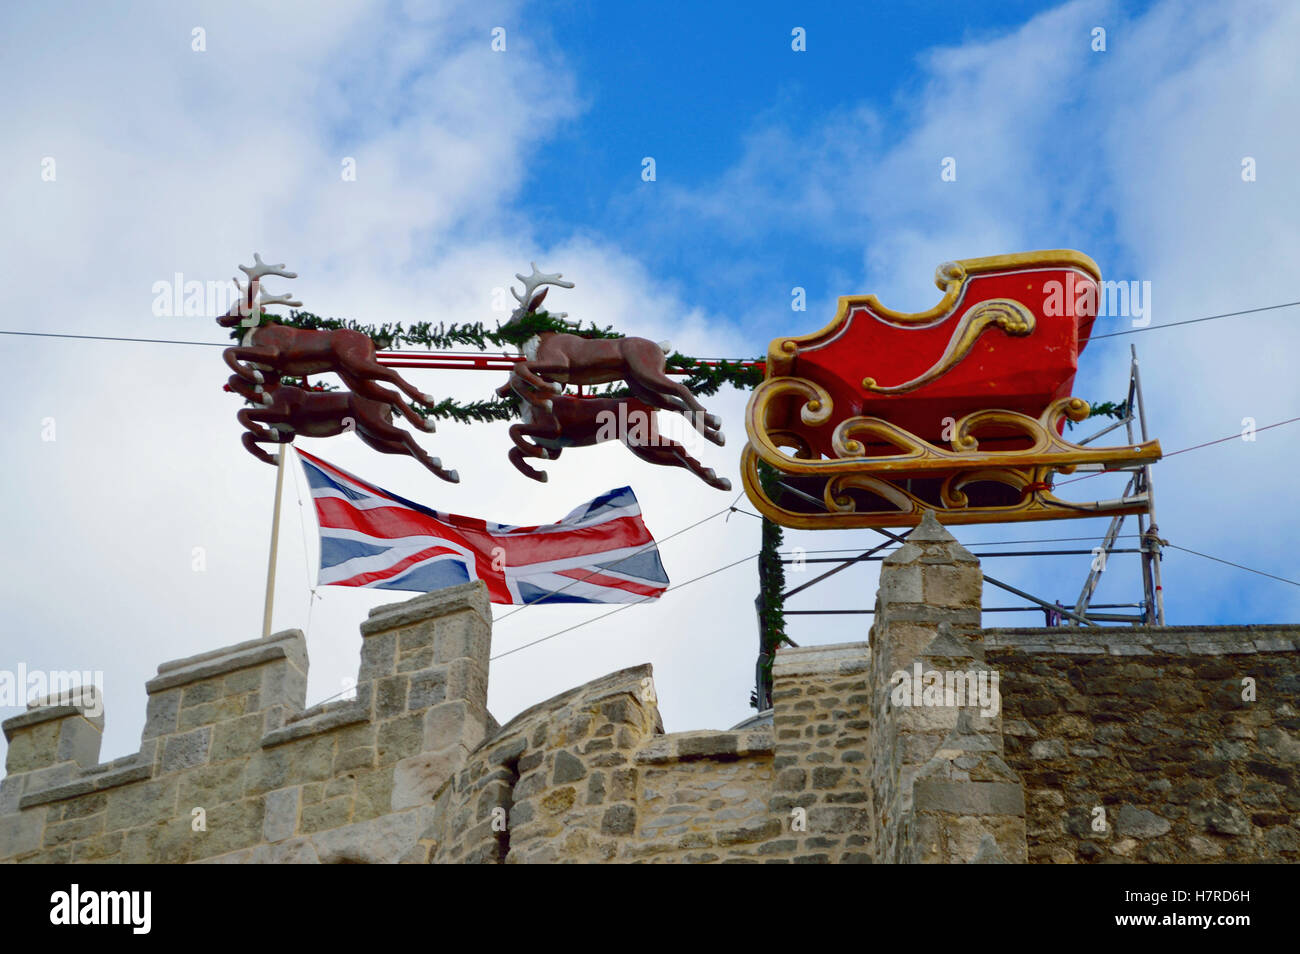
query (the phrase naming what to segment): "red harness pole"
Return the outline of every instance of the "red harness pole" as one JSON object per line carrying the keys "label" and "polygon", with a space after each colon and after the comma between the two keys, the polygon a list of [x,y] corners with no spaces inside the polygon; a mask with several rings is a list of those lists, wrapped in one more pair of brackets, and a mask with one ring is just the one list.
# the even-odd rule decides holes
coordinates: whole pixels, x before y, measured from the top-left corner
{"label": "red harness pole", "polygon": [[[518,363],[525,359],[521,356],[504,354],[460,354],[452,352],[397,352],[390,351],[376,353],[376,359],[380,365],[397,368],[420,368],[454,370],[509,371]],[[755,367],[761,370],[765,369],[765,361],[743,361],[726,362],[744,367]],[[685,369],[669,368],[665,371],[670,374],[688,376],[691,372]],[[700,365],[712,366],[725,363],[719,359],[699,360]]]}

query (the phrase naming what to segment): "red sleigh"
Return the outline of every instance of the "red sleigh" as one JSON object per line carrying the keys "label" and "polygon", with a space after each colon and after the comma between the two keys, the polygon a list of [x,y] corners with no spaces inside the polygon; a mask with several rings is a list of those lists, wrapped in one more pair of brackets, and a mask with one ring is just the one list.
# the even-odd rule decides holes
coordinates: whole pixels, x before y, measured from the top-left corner
{"label": "red sleigh", "polygon": [[[940,265],[935,279],[944,297],[929,311],[905,315],[882,306],[873,295],[841,297],[834,322],[815,334],[774,339],[768,349],[766,377],[749,401],[742,471],[749,499],[768,517],[789,527],[818,528],[915,525],[926,509],[937,510],[943,523],[980,523],[1142,513],[1149,506],[1144,495],[1084,504],[1063,501],[1052,492],[1054,476],[1080,467],[1133,468],[1161,457],[1158,441],[1100,449],[1064,440],[1064,424],[1088,417],[1088,403],[1070,394],[1078,362],[1096,319],[1100,272],[1090,257],[1067,249],[966,260]],[[777,481],[761,479],[759,461],[776,470]]]}

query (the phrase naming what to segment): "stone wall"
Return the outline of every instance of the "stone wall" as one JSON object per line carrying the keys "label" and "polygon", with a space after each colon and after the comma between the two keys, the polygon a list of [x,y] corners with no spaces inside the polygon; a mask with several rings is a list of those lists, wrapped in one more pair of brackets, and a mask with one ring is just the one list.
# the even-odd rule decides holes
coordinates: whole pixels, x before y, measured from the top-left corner
{"label": "stone wall", "polygon": [[[1300,860],[1300,628],[1293,626],[1078,630],[984,630],[979,628],[982,579],[978,562],[929,516],[884,563],[870,642],[782,649],[774,661],[773,710],[732,730],[664,733],[649,665],[622,670],[538,703],[501,726],[486,709],[492,619],[484,585],[476,582],[375,609],[365,623],[356,696],[303,710],[308,661],[303,634],[291,630],[160,666],[152,681],[139,753],[101,765],[102,700],[82,697],[46,701],[3,723],[9,747],[0,793],[0,861],[36,862],[777,863],[1231,862]],[[995,687],[996,705],[974,690]]]}
{"label": "stone wall", "polygon": [[1296,627],[1255,627],[1076,630],[1047,629],[990,631],[985,634],[989,661],[1002,670],[1007,761],[1022,775],[1026,787],[1031,862],[1225,862],[1300,861],[1300,637]]}
{"label": "stone wall", "polygon": [[775,783],[770,801],[774,820],[786,819],[785,837],[770,847],[800,863],[860,863],[872,861],[871,789],[869,785],[871,762],[871,694],[868,681],[870,654],[866,642],[832,646],[782,649],[774,660],[773,713]]}
{"label": "stone wall", "polygon": [[650,666],[619,671],[530,708],[502,727],[459,773],[448,779],[434,799],[437,820],[435,861],[537,863],[568,861],[715,861],[755,857],[760,845],[779,833],[779,823],[768,819],[766,800],[771,778],[771,734],[764,728],[735,732],[692,732],[664,735],[655,700]]}
{"label": "stone wall", "polygon": [[308,661],[303,635],[296,629],[160,666],[158,676],[145,686],[149,696],[141,749],[136,755],[97,765],[102,718],[88,719],[89,699],[63,706],[37,706],[3,724],[8,743],[7,775],[0,785],[0,859],[40,862],[116,861],[121,862],[388,862],[426,859],[433,816],[430,793],[496,725],[485,710],[490,616],[484,593],[466,587],[375,609],[364,626],[357,695],[303,711]]}

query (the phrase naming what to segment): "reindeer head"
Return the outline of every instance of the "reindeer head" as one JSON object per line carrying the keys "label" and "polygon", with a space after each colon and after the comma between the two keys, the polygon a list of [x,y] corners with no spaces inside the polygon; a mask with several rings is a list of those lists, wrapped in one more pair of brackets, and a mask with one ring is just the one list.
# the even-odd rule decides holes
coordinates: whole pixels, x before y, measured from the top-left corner
{"label": "reindeer head", "polygon": [[225,315],[217,319],[218,324],[224,327],[239,325],[253,326],[256,322],[253,317],[269,305],[284,304],[293,307],[300,307],[302,303],[292,299],[290,295],[271,295],[260,285],[264,275],[274,275],[292,279],[297,277],[296,273],[287,271],[284,264],[270,265],[263,262],[259,253],[254,252],[255,263],[251,266],[238,265],[239,270],[245,273],[248,282],[242,284],[237,278],[233,280],[240,294],[240,302]]}
{"label": "reindeer head", "polygon": [[[574,283],[562,280],[562,273],[547,274],[538,272],[535,263],[530,263],[533,272],[527,276],[517,273],[515,277],[523,283],[524,289],[522,294],[511,287],[511,293],[519,303],[512,313],[506,324],[516,323],[526,315],[534,313],[545,297],[549,289],[544,288],[538,293],[538,288],[544,285],[552,285],[565,288],[574,288]],[[562,318],[567,317],[567,313],[554,313],[553,317]]]}

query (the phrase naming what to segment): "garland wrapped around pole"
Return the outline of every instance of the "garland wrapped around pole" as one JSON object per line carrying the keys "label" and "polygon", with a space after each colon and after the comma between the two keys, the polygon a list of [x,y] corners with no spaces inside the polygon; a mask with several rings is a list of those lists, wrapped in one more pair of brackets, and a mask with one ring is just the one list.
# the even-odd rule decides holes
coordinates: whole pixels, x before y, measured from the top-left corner
{"label": "garland wrapped around pole", "polygon": [[[760,554],[758,559],[759,591],[755,601],[758,616],[759,638],[759,653],[756,666],[756,688],[750,699],[750,706],[762,711],[771,707],[772,669],[776,651],[782,643],[794,644],[785,634],[784,604],[785,576],[780,550],[784,538],[783,527],[764,517],[762,521]],[[769,496],[777,494],[779,475],[769,464],[759,462],[759,478]]]}

